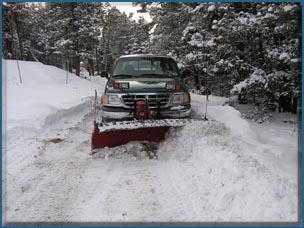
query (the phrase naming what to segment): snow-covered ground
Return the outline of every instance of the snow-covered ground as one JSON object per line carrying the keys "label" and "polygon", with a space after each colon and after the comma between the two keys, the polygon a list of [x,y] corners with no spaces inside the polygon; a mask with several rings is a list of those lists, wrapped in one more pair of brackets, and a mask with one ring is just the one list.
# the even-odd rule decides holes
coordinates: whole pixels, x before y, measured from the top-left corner
{"label": "snow-covered ground", "polygon": [[[157,145],[134,142],[115,148],[100,149],[97,153],[90,155],[90,138],[93,127],[93,97],[95,88],[100,95],[106,81],[98,77],[91,82],[70,74],[68,85],[65,80],[66,72],[57,68],[33,62],[19,62],[24,84],[19,84],[16,61],[3,61],[3,113],[4,117],[3,142],[3,186],[4,198],[3,217],[5,222],[49,222],[54,223],[77,222],[250,222],[272,221],[293,222],[298,220],[297,157],[297,128],[295,124],[283,123],[280,115],[263,124],[257,124],[241,118],[241,113],[229,106],[223,106],[226,99],[209,95],[208,112],[209,121],[170,130],[165,141]],[[202,117],[205,113],[205,96],[192,94],[192,105],[196,117]],[[156,154],[157,159],[150,159],[151,151]]]}

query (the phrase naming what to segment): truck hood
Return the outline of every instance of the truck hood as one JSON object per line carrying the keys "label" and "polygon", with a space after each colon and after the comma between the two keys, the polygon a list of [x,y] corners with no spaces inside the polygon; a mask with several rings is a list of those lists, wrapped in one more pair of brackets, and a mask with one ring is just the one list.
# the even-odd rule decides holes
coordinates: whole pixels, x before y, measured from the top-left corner
{"label": "truck hood", "polygon": [[185,89],[182,82],[179,78],[142,78],[122,79],[113,79],[113,78],[107,82],[106,91],[109,92],[118,93],[122,91],[119,89],[114,89],[113,86],[114,82],[123,83],[129,83],[129,89],[125,90],[130,93],[151,92],[167,92],[170,90],[166,89],[166,84],[181,84],[182,86],[182,90],[184,90]]}

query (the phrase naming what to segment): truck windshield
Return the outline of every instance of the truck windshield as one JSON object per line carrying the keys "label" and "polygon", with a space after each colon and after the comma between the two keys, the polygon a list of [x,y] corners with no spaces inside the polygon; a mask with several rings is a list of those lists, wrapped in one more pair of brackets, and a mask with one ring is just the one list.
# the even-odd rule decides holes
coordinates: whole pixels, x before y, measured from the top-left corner
{"label": "truck windshield", "polygon": [[113,73],[113,77],[121,77],[125,78],[140,77],[175,77],[179,76],[177,66],[174,60],[170,58],[158,57],[131,57],[127,58],[123,58],[119,59],[115,66]]}

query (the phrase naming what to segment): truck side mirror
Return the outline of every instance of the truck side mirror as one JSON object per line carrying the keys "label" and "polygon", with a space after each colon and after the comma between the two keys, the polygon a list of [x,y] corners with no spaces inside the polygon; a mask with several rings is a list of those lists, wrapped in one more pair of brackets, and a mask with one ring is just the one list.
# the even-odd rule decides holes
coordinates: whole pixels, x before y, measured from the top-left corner
{"label": "truck side mirror", "polygon": [[104,77],[108,79],[109,77],[108,72],[106,71],[101,71],[100,74],[101,77]]}

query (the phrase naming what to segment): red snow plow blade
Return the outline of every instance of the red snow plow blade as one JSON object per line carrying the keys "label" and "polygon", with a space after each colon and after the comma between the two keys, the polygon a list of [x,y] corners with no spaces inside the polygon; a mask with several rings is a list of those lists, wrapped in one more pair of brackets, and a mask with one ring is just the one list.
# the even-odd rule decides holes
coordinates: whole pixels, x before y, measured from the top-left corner
{"label": "red snow plow blade", "polygon": [[184,126],[188,124],[194,123],[198,121],[205,121],[201,119],[169,119],[153,120],[147,119],[149,120],[137,121],[139,120],[118,122],[102,123],[95,123],[95,125],[91,140],[91,145],[92,149],[102,148],[107,147],[114,147],[118,146],[134,141],[139,141],[160,142],[166,138],[166,134],[170,128],[175,128]]}
{"label": "red snow plow blade", "polygon": [[94,149],[108,147],[114,147],[118,146],[134,141],[140,141],[159,142],[165,139],[166,134],[171,127],[180,127],[197,120],[187,119],[154,119],[152,118],[158,115],[148,108],[145,108],[150,106],[146,102],[141,101],[137,102],[137,106],[134,112],[137,120],[129,121],[116,122],[102,123],[96,123],[96,106],[97,94],[95,90],[94,120],[94,128],[91,140],[91,148]]}
{"label": "red snow plow blade", "polygon": [[169,126],[147,127],[140,128],[134,129],[118,129],[101,132],[98,126],[95,126],[94,130],[92,135],[91,144],[92,149],[108,147],[114,147],[126,144],[132,141],[140,141],[159,142],[165,139],[165,136],[170,127]]}

